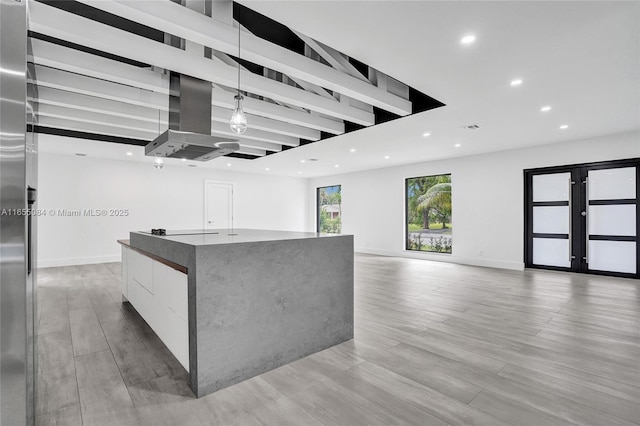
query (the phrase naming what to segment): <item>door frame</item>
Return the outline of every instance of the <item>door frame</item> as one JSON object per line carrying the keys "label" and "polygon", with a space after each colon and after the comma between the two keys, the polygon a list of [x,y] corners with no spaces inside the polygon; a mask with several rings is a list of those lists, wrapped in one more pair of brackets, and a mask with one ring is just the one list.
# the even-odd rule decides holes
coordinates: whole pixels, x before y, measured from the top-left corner
{"label": "door frame", "polygon": [[234,227],[234,216],[235,194],[235,182],[225,181],[204,180],[203,191],[203,230],[208,229],[207,225],[208,209],[208,193],[207,189],[209,184],[224,186],[231,186],[231,202],[229,207],[230,227],[232,230]]}
{"label": "door frame", "polygon": [[[582,273],[629,278],[640,278],[640,158],[627,159],[566,165],[529,169],[524,169],[524,258],[525,268],[529,268]],[[579,238],[573,245],[576,258],[571,263],[571,267],[567,268],[563,267],[538,265],[533,264],[533,217],[530,205],[532,198],[532,179],[534,175],[571,172],[571,179],[577,183],[573,186],[571,195],[574,206],[581,206],[586,209],[586,200],[579,181],[583,176],[579,173],[583,171],[616,168],[636,167],[636,274],[590,270],[584,264],[580,254],[585,252],[586,238]],[[585,218],[581,216],[580,220],[571,220],[572,235],[580,235]]]}

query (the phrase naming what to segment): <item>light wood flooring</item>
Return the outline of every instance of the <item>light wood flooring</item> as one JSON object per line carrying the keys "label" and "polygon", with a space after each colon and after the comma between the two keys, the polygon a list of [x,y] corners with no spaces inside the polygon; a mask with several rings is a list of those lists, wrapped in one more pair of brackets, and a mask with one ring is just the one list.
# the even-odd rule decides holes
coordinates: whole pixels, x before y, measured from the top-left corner
{"label": "light wood flooring", "polygon": [[509,271],[408,259],[357,255],[355,273],[355,339],[196,400],[187,386],[187,374],[139,316],[120,299],[120,263],[39,269],[39,307],[37,425],[46,425],[332,425],[591,425],[596,426],[637,425],[640,420],[640,286],[637,280],[537,271]]}

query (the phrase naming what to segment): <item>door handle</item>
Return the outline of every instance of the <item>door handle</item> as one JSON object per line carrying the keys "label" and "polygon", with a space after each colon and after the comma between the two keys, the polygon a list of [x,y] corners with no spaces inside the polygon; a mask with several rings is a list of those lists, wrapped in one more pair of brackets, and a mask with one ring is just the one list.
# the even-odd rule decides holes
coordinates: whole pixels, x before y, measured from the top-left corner
{"label": "door handle", "polygon": [[568,199],[568,210],[569,220],[568,239],[569,261],[570,267],[572,260],[576,258],[573,254],[573,244],[572,233],[573,229],[572,204],[572,185],[576,184],[569,176]]}
{"label": "door handle", "polygon": [[589,238],[590,240],[589,231],[589,218],[587,212],[589,208],[589,181],[587,176],[583,182],[585,185],[585,211],[582,211],[581,214],[585,219],[585,255],[582,259],[588,264],[589,262]]}

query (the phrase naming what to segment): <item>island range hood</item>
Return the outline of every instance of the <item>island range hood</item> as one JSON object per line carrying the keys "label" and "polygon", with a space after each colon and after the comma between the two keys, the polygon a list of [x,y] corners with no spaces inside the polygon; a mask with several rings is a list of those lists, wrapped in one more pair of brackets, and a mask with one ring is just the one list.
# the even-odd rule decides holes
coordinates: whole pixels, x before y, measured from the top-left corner
{"label": "island range hood", "polygon": [[203,161],[207,161],[237,151],[240,147],[236,139],[220,137],[211,135],[211,101],[212,87],[210,82],[185,75],[171,72],[170,77],[169,120],[169,129],[145,146],[145,156],[164,157]]}

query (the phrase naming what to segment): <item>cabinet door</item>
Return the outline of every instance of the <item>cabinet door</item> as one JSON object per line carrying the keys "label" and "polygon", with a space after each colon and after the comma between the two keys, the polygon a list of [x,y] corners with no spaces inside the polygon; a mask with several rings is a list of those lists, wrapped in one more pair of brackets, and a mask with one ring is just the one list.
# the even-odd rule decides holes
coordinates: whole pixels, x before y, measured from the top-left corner
{"label": "cabinet door", "polygon": [[129,261],[129,270],[130,278],[136,281],[151,293],[154,293],[152,270],[152,264],[154,261],[150,258],[139,253],[134,250],[130,250],[128,261]]}
{"label": "cabinet door", "polygon": [[180,363],[189,371],[188,327],[187,286],[187,275],[173,269],[158,262],[153,262],[153,274],[155,294],[154,305],[156,324],[155,332]]}

